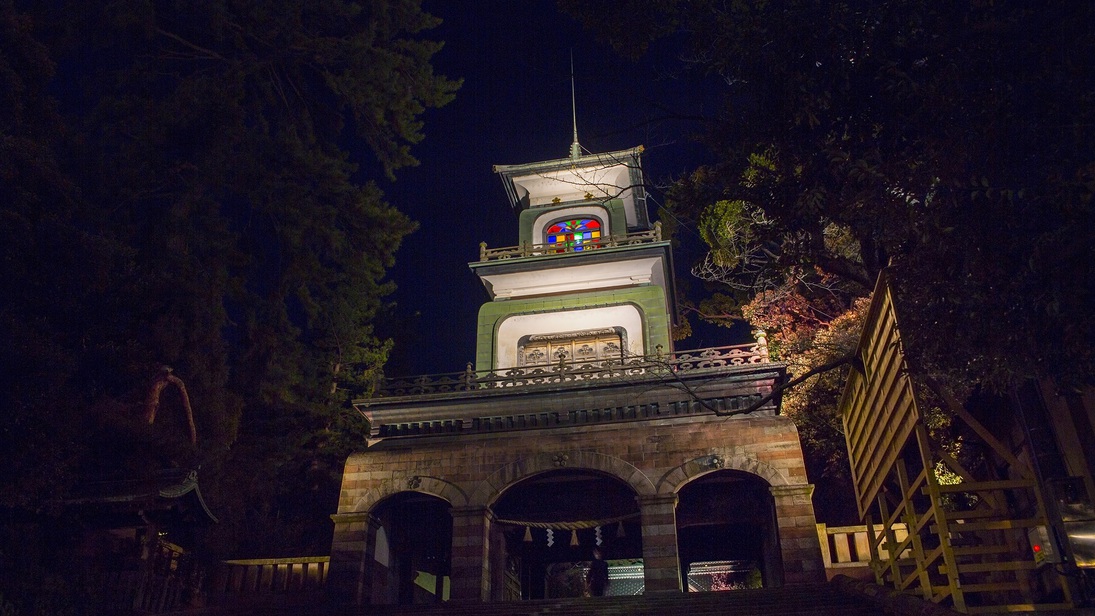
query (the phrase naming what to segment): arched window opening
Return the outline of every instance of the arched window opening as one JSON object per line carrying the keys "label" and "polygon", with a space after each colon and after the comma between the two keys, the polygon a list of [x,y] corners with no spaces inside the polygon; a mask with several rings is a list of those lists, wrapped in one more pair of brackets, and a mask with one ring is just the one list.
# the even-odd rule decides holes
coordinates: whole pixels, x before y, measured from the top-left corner
{"label": "arched window opening", "polygon": [[546,244],[550,247],[556,248],[555,252],[581,251],[596,248],[602,235],[603,226],[600,220],[593,218],[574,218],[561,220],[548,227],[546,231]]}

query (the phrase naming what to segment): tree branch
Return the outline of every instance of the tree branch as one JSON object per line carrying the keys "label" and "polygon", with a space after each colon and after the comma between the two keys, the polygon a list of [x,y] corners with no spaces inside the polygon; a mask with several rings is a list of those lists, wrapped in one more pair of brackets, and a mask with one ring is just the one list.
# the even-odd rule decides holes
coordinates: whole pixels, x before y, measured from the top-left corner
{"label": "tree branch", "polygon": [[728,411],[719,411],[711,408],[717,416],[730,416],[748,414],[756,411],[786,390],[798,385],[811,377],[831,370],[849,363],[859,362],[857,353],[853,353],[823,365],[813,368],[802,375],[773,388],[771,392],[747,408]]}
{"label": "tree branch", "polygon": [[154,423],[159,406],[162,391],[168,384],[172,384],[179,390],[182,400],[188,426],[191,446],[197,444],[196,428],[189,396],[183,381],[177,377],[173,375],[170,367],[164,366],[151,385],[148,394],[146,401],[145,419],[150,426]]}
{"label": "tree branch", "polygon": [[177,35],[157,27],[156,32],[173,40],[191,49],[200,53],[205,57],[209,59],[216,59],[226,61],[226,59],[218,53],[212,50],[204,48],[188,41]]}
{"label": "tree branch", "polygon": [[727,320],[735,322],[748,322],[748,320],[741,316],[728,313],[718,313],[720,314],[705,313],[698,308],[690,305],[681,306],[681,312],[692,313],[701,318],[707,320],[715,321],[716,320]]}

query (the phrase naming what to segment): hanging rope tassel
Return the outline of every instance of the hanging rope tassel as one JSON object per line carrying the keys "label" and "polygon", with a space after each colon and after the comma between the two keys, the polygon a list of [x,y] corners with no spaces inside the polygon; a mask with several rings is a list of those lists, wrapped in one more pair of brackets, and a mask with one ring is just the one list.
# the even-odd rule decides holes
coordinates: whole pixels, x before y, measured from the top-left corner
{"label": "hanging rope tassel", "polygon": [[532,542],[532,540],[531,527],[526,526],[526,529],[524,535],[523,541],[526,542]]}
{"label": "hanging rope tassel", "polygon": [[626,536],[623,523],[620,521],[617,528],[616,535],[617,538],[622,538]]}
{"label": "hanging rope tassel", "polygon": [[572,533],[570,543],[571,546],[578,546],[579,542],[577,537],[576,530],[572,530]]}

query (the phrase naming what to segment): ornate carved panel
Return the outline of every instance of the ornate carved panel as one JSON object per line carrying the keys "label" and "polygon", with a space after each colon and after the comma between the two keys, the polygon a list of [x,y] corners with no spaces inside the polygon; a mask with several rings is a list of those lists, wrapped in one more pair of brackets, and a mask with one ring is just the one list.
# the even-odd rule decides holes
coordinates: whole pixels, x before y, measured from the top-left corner
{"label": "ornate carved panel", "polygon": [[520,341],[518,352],[518,367],[577,362],[598,362],[624,359],[624,344],[621,333],[615,327],[597,330],[530,336]]}

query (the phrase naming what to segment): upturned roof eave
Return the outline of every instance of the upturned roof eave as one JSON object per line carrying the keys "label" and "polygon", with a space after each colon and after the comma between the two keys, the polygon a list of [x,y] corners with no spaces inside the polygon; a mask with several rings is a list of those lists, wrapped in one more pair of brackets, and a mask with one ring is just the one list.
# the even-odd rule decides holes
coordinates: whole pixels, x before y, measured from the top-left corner
{"label": "upturned roof eave", "polygon": [[544,161],[509,165],[493,165],[493,171],[502,177],[506,193],[512,207],[517,210],[521,209],[521,201],[514,184],[513,178],[531,174],[548,173],[573,168],[602,165],[628,164],[630,160],[638,164],[638,158],[645,149],[640,145],[629,149],[584,155],[576,158],[569,157]]}

